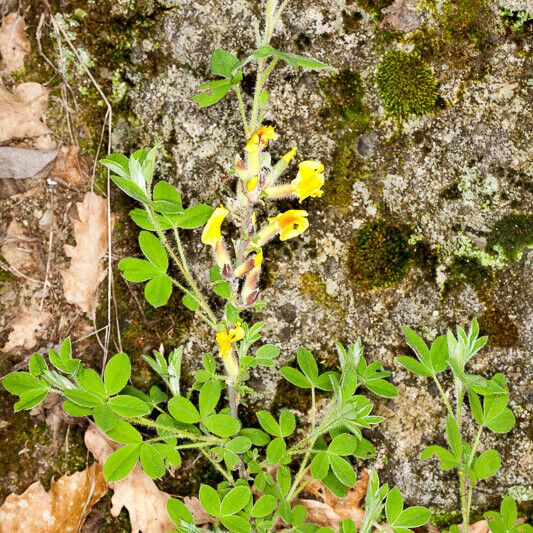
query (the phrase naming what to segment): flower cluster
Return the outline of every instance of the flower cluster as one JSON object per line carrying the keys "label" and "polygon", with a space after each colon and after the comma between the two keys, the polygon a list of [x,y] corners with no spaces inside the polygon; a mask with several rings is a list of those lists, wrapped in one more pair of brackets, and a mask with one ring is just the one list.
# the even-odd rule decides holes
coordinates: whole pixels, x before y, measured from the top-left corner
{"label": "flower cluster", "polygon": [[[273,165],[267,148],[270,142],[277,140],[278,136],[273,126],[264,126],[257,130],[248,140],[245,147],[245,158],[237,157],[235,164],[235,174],[237,178],[237,200],[228,202],[228,207],[222,205],[214,211],[204,228],[202,238],[202,243],[212,246],[216,263],[222,275],[231,285],[235,294],[235,304],[238,308],[243,309],[256,303],[259,293],[259,283],[263,258],[263,246],[278,234],[281,241],[300,236],[309,228],[308,213],[304,210],[292,209],[269,218],[259,229],[257,225],[256,206],[267,200],[274,200],[293,196],[301,202],[308,198],[321,197],[323,193],[324,177],[324,167],[320,161],[304,161],[299,164],[296,178],[285,184],[278,184],[278,181],[296,155],[297,147],[293,148]],[[234,244],[235,252],[233,261],[222,235],[222,226],[229,214],[239,230],[239,236]],[[235,334],[224,330],[217,335],[221,356],[226,361],[231,358],[231,344],[230,337]]]}

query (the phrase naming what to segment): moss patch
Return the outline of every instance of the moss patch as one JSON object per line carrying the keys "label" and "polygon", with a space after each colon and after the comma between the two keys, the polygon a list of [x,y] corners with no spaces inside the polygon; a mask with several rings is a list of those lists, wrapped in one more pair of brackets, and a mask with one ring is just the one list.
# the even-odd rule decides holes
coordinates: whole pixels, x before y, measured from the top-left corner
{"label": "moss patch", "polygon": [[407,238],[405,229],[386,222],[382,219],[368,223],[359,228],[354,237],[349,258],[349,267],[352,279],[356,285],[369,289],[389,287],[397,283],[404,277],[408,270],[408,266],[412,251]]}
{"label": "moss patch", "polygon": [[431,113],[435,110],[439,94],[437,82],[431,69],[420,57],[417,53],[408,53],[398,50],[388,52],[383,58],[378,67],[376,81],[379,95],[386,110],[401,121],[411,116],[418,116]]}
{"label": "moss patch", "polygon": [[451,291],[456,290],[466,284],[477,290],[486,290],[494,282],[494,274],[490,267],[483,266],[478,258],[462,256],[456,256],[448,268],[447,277],[444,287],[444,295],[448,295]]}
{"label": "moss patch", "polygon": [[483,335],[489,335],[489,345],[507,348],[515,347],[519,341],[519,331],[517,325],[512,321],[507,313],[503,309],[490,306],[483,314],[480,318],[480,329]]}
{"label": "moss patch", "polygon": [[370,112],[364,102],[364,88],[360,73],[345,69],[336,76],[331,77],[322,81],[321,85],[326,97],[326,104],[323,110],[322,114],[327,121],[336,138],[336,146],[331,160],[329,178],[326,182],[324,199],[331,204],[341,209],[349,207],[353,201],[351,193],[353,185],[364,173],[363,163],[356,151],[356,141],[359,136],[370,128],[371,119]]}
{"label": "moss patch", "polygon": [[393,0],[357,0],[357,5],[372,16],[375,20],[380,21],[382,20],[383,16],[381,12],[384,9],[390,6],[393,2]]}
{"label": "moss patch", "polygon": [[487,246],[486,248],[488,252],[498,249],[502,250],[503,252],[510,261],[515,261],[520,258],[522,250],[527,247],[533,246],[533,216],[525,213],[517,213],[507,215],[497,222],[492,228],[487,238]]}

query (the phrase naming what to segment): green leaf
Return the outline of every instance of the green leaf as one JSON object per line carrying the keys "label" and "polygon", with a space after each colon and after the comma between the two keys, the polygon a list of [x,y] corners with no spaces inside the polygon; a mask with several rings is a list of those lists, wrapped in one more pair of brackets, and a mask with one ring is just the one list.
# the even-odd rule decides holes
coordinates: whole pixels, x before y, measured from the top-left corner
{"label": "green leaf", "polygon": [[474,391],[470,390],[468,393],[470,409],[473,417],[479,425],[483,425],[483,411],[481,403],[478,395]]}
{"label": "green leaf", "polygon": [[167,511],[171,519],[176,526],[181,526],[183,522],[190,524],[194,524],[194,520],[192,515],[184,503],[179,500],[171,498],[172,499],[167,500]]}
{"label": "green leaf", "polygon": [[291,474],[290,469],[286,466],[280,466],[276,474],[276,478],[278,486],[282,495],[285,496],[289,492],[291,485]]}
{"label": "green leaf", "polygon": [[216,49],[213,54],[211,60],[211,71],[213,75],[228,78],[232,77],[233,70],[239,67],[239,62],[235,55],[222,49]]}
{"label": "green leaf", "polygon": [[46,362],[42,355],[38,353],[34,353],[30,358],[28,364],[30,373],[37,378],[39,376],[48,369]]}
{"label": "green leaf", "polygon": [[497,473],[501,465],[501,457],[498,451],[491,449],[492,450],[487,450],[480,454],[478,458],[474,461],[473,469],[476,475],[479,480],[487,479]]}
{"label": "green leaf", "polygon": [[270,440],[269,435],[263,431],[256,428],[245,428],[240,431],[240,435],[244,436],[250,439],[253,445],[258,446],[265,446]]}
{"label": "green leaf", "polygon": [[125,178],[127,178],[129,174],[129,161],[127,157],[121,154],[109,154],[98,162],[119,176]]}
{"label": "green leaf", "polygon": [[135,183],[131,179],[117,176],[111,176],[111,180],[126,194],[136,200],[142,203],[148,203],[148,198],[145,192]]}
{"label": "green leaf", "polygon": [[201,417],[205,418],[213,412],[221,396],[221,382],[218,380],[212,380],[203,384],[200,390],[199,397],[199,409]]}
{"label": "green leaf", "polygon": [[352,455],[356,449],[358,445],[358,440],[352,435],[348,433],[342,433],[334,438],[330,444],[328,448],[328,452],[333,453],[337,455],[345,456]]}
{"label": "green leaf", "polygon": [[314,478],[318,480],[323,480],[326,476],[329,470],[329,460],[327,452],[323,451],[320,451],[316,453],[311,462],[311,472]]}
{"label": "green leaf", "polygon": [[277,422],[274,418],[268,411],[261,410],[256,413],[259,422],[262,428],[268,433],[275,436],[282,436],[281,430]]}
{"label": "green leaf", "polygon": [[511,529],[518,517],[517,512],[517,505],[515,500],[509,494],[503,498],[500,509],[501,515],[505,524],[508,529]]}
{"label": "green leaf", "polygon": [[92,412],[92,415],[95,423],[105,432],[111,431],[116,427],[118,419],[114,414],[110,407],[106,404],[101,404],[96,406]]}
{"label": "green leaf", "polygon": [[141,447],[140,456],[141,465],[144,472],[153,479],[161,478],[166,472],[166,470],[163,458],[161,454],[155,446],[144,442]]}
{"label": "green leaf", "polygon": [[298,370],[291,367],[285,366],[280,369],[281,375],[288,381],[297,387],[306,389],[308,388],[312,388],[312,384],[304,374]]}
{"label": "green leaf", "polygon": [[72,416],[77,417],[85,416],[91,414],[93,411],[93,407],[83,407],[67,399],[63,403],[63,408],[66,413]]}
{"label": "green leaf", "polygon": [[419,506],[414,506],[408,508],[403,511],[397,519],[394,525],[396,529],[396,527],[403,527],[410,528],[419,527],[426,524],[429,520],[431,516],[431,512],[427,509],[423,507]]}
{"label": "green leaf", "polygon": [[173,283],[171,278],[165,274],[160,274],[149,281],[145,286],[144,295],[146,299],[154,308],[158,308],[162,306],[166,305],[172,293]]}
{"label": "green leaf", "polygon": [[118,396],[114,396],[108,400],[108,404],[113,411],[115,413],[120,416],[127,417],[141,417],[150,414],[151,408],[143,401],[133,396],[127,395],[122,395]]}
{"label": "green leaf", "polygon": [[86,391],[91,392],[104,399],[106,396],[106,392],[104,384],[99,374],[95,370],[88,368],[81,368],[76,378],[79,385]]}
{"label": "green leaf", "polygon": [[17,412],[23,410],[28,410],[40,404],[46,397],[48,393],[48,389],[44,390],[35,389],[33,390],[28,390],[24,392],[20,393],[18,401],[14,405],[14,411]]}
{"label": "green leaf", "polygon": [[166,214],[181,214],[183,211],[181,197],[176,187],[165,181],[160,181],[154,186],[153,193],[154,207],[156,210]]}
{"label": "green leaf", "polygon": [[487,428],[496,433],[506,433],[510,431],[515,425],[516,421],[515,417],[513,413],[510,409],[506,407],[500,413],[489,420],[484,421]]}
{"label": "green leaf", "polygon": [[185,229],[194,229],[204,225],[210,217],[213,211],[211,206],[204,204],[198,204],[185,210],[183,214],[175,218],[175,223],[177,227]]}
{"label": "green leaf", "polygon": [[[130,211],[129,216],[137,225],[143,229],[151,231],[155,231],[155,227],[149,214],[145,209],[136,208]],[[183,212],[183,210],[178,214],[174,214],[166,213],[163,215],[155,213],[155,219],[162,230],[166,230],[177,227],[175,221]]]}
{"label": "green leaf", "polygon": [[398,488],[393,488],[389,493],[386,500],[386,513],[387,521],[392,527],[400,515],[403,509],[404,503],[403,496]]}
{"label": "green leaf", "polygon": [[139,244],[143,253],[150,262],[160,270],[165,273],[168,269],[169,263],[167,253],[163,245],[158,238],[154,234],[147,231],[141,231],[139,235]]}
{"label": "green leaf", "polygon": [[259,358],[267,358],[272,359],[278,357],[281,351],[279,347],[275,345],[271,344],[266,344],[257,349],[255,356]]}
{"label": "green leaf", "polygon": [[118,394],[126,385],[131,375],[131,364],[128,355],[124,353],[116,353],[107,363],[104,373],[104,383],[107,394],[112,395]]}
{"label": "green leaf", "polygon": [[238,433],[241,428],[240,421],[230,415],[224,414],[213,414],[202,421],[209,431],[221,437],[230,437]]}
{"label": "green leaf", "polygon": [[221,504],[220,497],[215,489],[207,485],[202,484],[200,488],[199,494],[199,498],[203,508],[210,515],[216,517],[221,517]]}
{"label": "green leaf", "polygon": [[161,272],[158,268],[148,261],[136,258],[125,258],[119,261],[118,266],[119,269],[126,280],[135,283],[147,281],[161,274]]}
{"label": "green leaf", "polygon": [[226,516],[221,519],[222,523],[230,532],[235,533],[250,533],[252,530],[250,525],[248,521],[241,517],[234,515]]}
{"label": "green leaf", "polygon": [[223,499],[221,505],[221,512],[222,516],[234,515],[243,509],[249,501],[251,494],[249,487],[244,485],[240,485],[232,489]]}
{"label": "green leaf", "polygon": [[282,409],[280,414],[280,418],[279,425],[281,432],[282,436],[286,437],[290,435],[294,432],[296,425],[296,420],[295,415],[291,412],[285,409]]}
{"label": "green leaf", "polygon": [[42,391],[44,390],[48,390],[48,386],[31,374],[27,372],[15,372],[6,375],[2,380],[2,383],[5,389],[9,392],[16,395],[20,395],[25,392],[29,391],[38,390]]}
{"label": "green leaf", "polygon": [[463,446],[461,437],[457,423],[454,417],[448,415],[446,422],[446,434],[449,445],[452,452],[457,460],[461,462]]}
{"label": "green leaf", "polygon": [[440,446],[434,445],[426,447],[422,452],[420,456],[421,460],[426,460],[435,455],[440,459],[441,463],[441,468],[445,470],[457,467],[459,464],[459,462],[455,456],[448,450]]}
{"label": "green leaf", "polygon": [[184,397],[180,396],[175,396],[169,400],[167,407],[170,414],[176,421],[188,424],[195,424],[201,420],[200,414],[191,401]]}
{"label": "green leaf", "polygon": [[252,517],[261,518],[268,516],[273,512],[277,504],[277,500],[274,496],[269,494],[265,494],[258,499],[255,503],[252,509],[251,514]]}
{"label": "green leaf", "polygon": [[139,458],[141,448],[141,444],[128,444],[112,453],[105,462],[103,470],[104,476],[107,482],[115,482],[127,476],[135,466]]}
{"label": "green leaf", "polygon": [[270,442],[267,447],[266,454],[267,452],[267,459],[270,464],[276,464],[280,463],[284,456],[286,451],[286,444],[283,438],[277,437]]}
{"label": "green leaf", "polygon": [[312,383],[316,382],[318,375],[318,367],[315,358],[306,348],[300,347],[297,352],[297,358],[298,364],[303,373],[309,380]]}
{"label": "green leaf", "polygon": [[396,359],[398,363],[409,371],[419,376],[425,377],[429,377],[433,375],[433,372],[427,368],[420,362],[414,358],[409,356],[401,356]]}
{"label": "green leaf", "polygon": [[213,291],[219,296],[225,299],[229,299],[231,295],[231,287],[230,283],[226,281],[221,281],[223,282],[216,282],[212,287]]}
{"label": "green leaf", "polygon": [[374,380],[369,380],[365,383],[365,387],[372,392],[377,395],[386,398],[392,398],[396,397],[398,393],[396,387],[391,383],[383,379],[376,379]]}
{"label": "green leaf", "polygon": [[202,83],[198,88],[198,93],[192,97],[193,101],[197,103],[201,107],[205,107],[213,105],[225,97],[232,87],[232,83],[231,80],[223,79],[225,80],[218,80]]}
{"label": "green leaf", "polygon": [[355,483],[356,478],[353,466],[349,462],[343,458],[339,456],[334,454],[329,454],[329,462],[332,470],[336,477],[345,485],[349,487],[353,487]]}
{"label": "green leaf", "polygon": [[117,419],[115,427],[113,429],[106,431],[106,434],[113,440],[120,443],[127,444],[131,444],[138,443],[142,442],[142,437],[138,430],[134,428],[131,424],[121,419]]}
{"label": "green leaf", "polygon": [[448,365],[447,361],[448,357],[448,351],[447,338],[445,334],[436,338],[432,344],[430,350],[430,357],[431,365],[435,373],[439,373],[447,369]]}
{"label": "green leaf", "polygon": [[83,407],[94,407],[102,403],[102,399],[95,395],[89,392],[83,390],[73,389],[67,389],[63,391],[64,396],[73,402]]}
{"label": "green leaf", "polygon": [[402,329],[407,339],[408,344],[413,350],[417,355],[421,361],[425,362],[431,360],[430,351],[423,339],[416,332],[410,328],[405,325]]}
{"label": "green leaf", "polygon": [[185,307],[190,310],[194,312],[200,307],[200,303],[199,302],[195,297],[188,293],[182,297],[182,302]]}
{"label": "green leaf", "polygon": [[249,450],[252,446],[252,442],[250,438],[245,436],[240,436],[236,437],[230,441],[227,445],[227,449],[235,453],[243,453]]}
{"label": "green leaf", "polygon": [[331,470],[330,470],[327,475],[322,481],[331,492],[340,498],[344,498],[348,493],[348,489],[346,485],[341,482]]}
{"label": "green leaf", "polygon": [[360,458],[364,459],[368,459],[376,455],[376,450],[372,443],[368,440],[364,438],[360,438],[356,450],[354,450],[353,455]]}

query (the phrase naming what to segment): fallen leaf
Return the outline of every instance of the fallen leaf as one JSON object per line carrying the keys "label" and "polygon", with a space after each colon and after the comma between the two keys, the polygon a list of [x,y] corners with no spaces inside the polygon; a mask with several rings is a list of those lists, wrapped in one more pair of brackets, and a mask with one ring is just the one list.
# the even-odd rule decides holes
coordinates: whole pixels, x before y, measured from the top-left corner
{"label": "fallen leaf", "polygon": [[305,505],[308,510],[308,520],[315,524],[324,527],[338,528],[340,522],[345,519],[352,519],[359,529],[364,521],[364,512],[360,505],[367,492],[369,475],[366,469],[361,472],[361,477],[344,498],[340,498],[335,495],[321,482],[317,480],[311,480],[303,491],[314,496],[319,500],[301,499],[297,500],[296,503]]}
{"label": "fallen leaf", "polygon": [[388,27],[395,30],[407,32],[415,30],[422,24],[422,20],[417,10],[417,5],[416,1],[410,0],[395,0],[389,7],[382,9],[382,13],[385,15],[381,23],[381,27]]}
{"label": "fallen leaf", "polygon": [[200,501],[198,497],[183,497],[183,502],[190,512],[191,513],[196,526],[211,524],[215,523],[215,519],[207,514],[203,508]]}
{"label": "fallen leaf", "polygon": [[24,66],[24,58],[31,50],[31,46],[26,34],[26,26],[23,18],[16,11],[3,17],[0,32],[0,43],[1,67],[2,73],[7,74],[21,70]]}
{"label": "fallen leaf", "polygon": [[14,274],[20,277],[35,276],[39,276],[43,269],[43,263],[39,251],[38,242],[34,239],[30,239],[26,234],[22,226],[16,220],[12,220],[8,227],[0,250],[4,259],[12,269]]}
{"label": "fallen leaf", "polygon": [[52,315],[48,312],[28,309],[23,309],[10,325],[12,330],[5,345],[2,350],[6,352],[22,348],[29,350],[35,346],[38,338],[42,337],[46,332],[48,325],[52,319]]}
{"label": "fallen leaf", "polygon": [[[71,258],[70,268],[60,271],[63,278],[63,289],[65,298],[68,302],[76,305],[83,311],[92,315],[96,309],[97,297],[97,290],[107,273],[102,264],[102,259],[108,252],[108,224],[107,201],[93,192],[86,193],[82,202],[77,203],[77,218],[72,218],[76,246],[65,245],[65,254]],[[113,224],[113,216],[112,218],[110,223]]]}
{"label": "fallen leaf", "polygon": [[79,532],[84,521],[91,510],[92,506],[106,494],[107,488],[99,465],[95,463],[83,471],[52,481],[50,491],[46,491],[40,482],[34,482],[22,495],[10,494],[0,508],[0,533],[56,533]]}
{"label": "fallen leaf", "polygon": [[27,139],[32,141],[38,149],[55,148],[55,144],[51,139],[51,130],[40,120],[47,107],[49,91],[37,82],[20,83],[11,94],[5,87],[0,87],[0,142],[5,143],[9,141]]}
{"label": "fallen leaf", "polygon": [[48,176],[61,182],[66,185],[79,190],[83,189],[87,180],[88,166],[86,162],[81,155],[78,147],[73,145],[71,146],[65,146],[61,147],[57,156],[50,169]]}
{"label": "fallen leaf", "polygon": [[[166,504],[171,495],[159,490],[154,481],[145,474],[137,464],[130,474],[123,479],[108,485],[115,491],[111,500],[112,505],[111,512],[112,516],[118,516],[124,506],[128,510],[132,533],[166,533],[175,528],[166,511]],[[85,434],[85,443],[87,447],[101,465],[103,465],[108,456],[114,451],[114,446],[96,426],[90,425]]]}
{"label": "fallen leaf", "polygon": [[481,520],[469,525],[468,532],[471,533],[489,533],[489,529],[488,524],[486,520]]}

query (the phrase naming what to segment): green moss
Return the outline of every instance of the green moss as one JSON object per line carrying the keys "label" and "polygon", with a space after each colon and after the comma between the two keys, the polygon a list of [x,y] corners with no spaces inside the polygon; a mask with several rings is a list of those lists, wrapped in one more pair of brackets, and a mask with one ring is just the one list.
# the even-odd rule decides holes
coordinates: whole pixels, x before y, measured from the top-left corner
{"label": "green moss", "polygon": [[460,511],[454,511],[434,511],[431,518],[431,523],[435,525],[439,529],[447,527],[454,524],[460,523],[462,519],[462,515]]}
{"label": "green moss", "polygon": [[326,97],[326,103],[322,113],[334,135],[336,139],[336,145],[329,168],[329,176],[326,182],[324,200],[340,209],[348,209],[352,202],[352,188],[354,183],[364,175],[363,163],[355,148],[358,136],[370,129],[371,119],[370,111],[364,102],[364,88],[360,73],[344,69],[338,75],[322,80],[321,85]]}
{"label": "green moss", "polygon": [[445,39],[450,42],[460,42],[469,41],[473,44],[480,50],[482,50],[489,45],[489,38],[487,21],[492,19],[490,9],[486,0],[446,0],[443,5],[443,31]]}
{"label": "green moss", "polygon": [[505,24],[509,25],[512,30],[516,31],[531,32],[533,29],[533,14],[526,11],[511,10],[506,8],[500,7],[500,15]]}
{"label": "green moss", "polygon": [[375,20],[380,21],[382,20],[383,16],[381,12],[384,9],[390,6],[393,2],[393,0],[357,0],[357,5],[372,16]]}
{"label": "green moss", "polygon": [[487,251],[489,252],[501,250],[510,261],[516,261],[521,257],[521,253],[524,248],[533,246],[533,216],[525,213],[515,213],[507,215],[497,222],[492,228],[487,238]]}
{"label": "green moss", "polygon": [[453,260],[448,268],[446,281],[444,285],[444,295],[448,294],[452,291],[460,288],[466,284],[477,290],[486,290],[494,282],[494,276],[492,268],[482,265],[481,261],[476,257],[456,256]]}
{"label": "green moss", "polygon": [[439,95],[438,90],[438,85],[432,70],[420,57],[417,53],[410,53],[397,50],[388,52],[383,58],[378,67],[376,81],[379,95],[387,111],[394,116],[401,120],[413,116],[418,116],[431,113],[435,110]]}
{"label": "green moss", "polygon": [[519,341],[519,331],[517,326],[510,318],[504,309],[498,308],[494,306],[489,306],[480,318],[480,327],[482,334],[489,336],[489,344],[500,347],[509,348],[516,346]]}
{"label": "green moss", "polygon": [[283,408],[295,409],[303,413],[307,413],[311,407],[311,396],[308,390],[296,388],[287,381],[283,379],[278,383],[272,405],[273,413]]}
{"label": "green moss", "polygon": [[355,284],[368,289],[389,287],[400,281],[408,271],[408,266],[412,251],[407,238],[405,229],[380,220],[370,222],[359,228],[354,237],[349,258],[349,266],[352,278]]}

